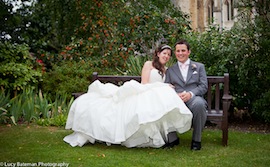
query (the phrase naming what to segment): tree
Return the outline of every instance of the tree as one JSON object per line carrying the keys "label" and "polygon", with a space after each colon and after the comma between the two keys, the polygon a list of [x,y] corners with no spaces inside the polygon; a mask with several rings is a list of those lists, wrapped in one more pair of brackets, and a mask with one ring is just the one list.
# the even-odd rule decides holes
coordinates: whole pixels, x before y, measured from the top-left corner
{"label": "tree", "polygon": [[81,16],[82,24],[76,29],[76,33],[72,42],[61,53],[63,59],[82,60],[91,60],[93,65],[91,66],[101,66],[118,67],[122,70],[126,68],[126,60],[129,56],[140,55],[144,55],[151,56],[151,53],[158,43],[163,43],[174,44],[178,38],[190,30],[189,23],[184,15],[168,1],[157,0],[153,1],[149,1],[143,0],[139,1],[133,0],[111,1],[107,0],[103,1],[99,0],[94,0],[92,1],[79,1],[77,8],[81,11]]}
{"label": "tree", "polygon": [[[128,61],[130,57],[151,57],[153,49],[160,43],[166,43],[172,45],[182,36],[186,33],[190,31],[189,23],[186,19],[186,16],[171,4],[170,1],[158,0],[153,1],[143,0],[138,1],[134,0],[78,0],[76,6],[77,11],[80,11],[80,17],[76,18],[82,22],[75,29],[71,42],[63,48],[59,54],[39,53],[46,56],[41,57],[46,64],[52,63],[52,70],[45,74],[46,78],[44,82],[50,81],[51,83],[44,84],[44,88],[49,91],[54,91],[54,85],[58,83],[56,79],[60,79],[63,84],[63,88],[58,88],[57,92],[65,92],[75,90],[72,86],[76,85],[76,91],[81,91],[85,89],[89,83],[88,72],[91,74],[94,71],[104,74],[116,74],[122,72],[127,72],[129,68]],[[58,76],[54,79],[50,76]],[[79,81],[75,76],[80,77]],[[83,86],[81,81],[85,81]]]}
{"label": "tree", "polygon": [[58,52],[62,47],[70,42],[71,38],[74,34],[74,30],[78,22],[79,13],[76,8],[77,0],[37,0],[33,1],[29,0],[23,0],[19,7],[16,11],[12,10],[15,6],[14,3],[18,1],[16,0],[6,2],[3,0],[1,2],[1,6],[3,6],[3,10],[1,12],[1,16],[6,19],[2,19],[3,24],[1,24],[2,36],[7,35],[11,38],[2,38],[2,40],[7,40],[12,42],[10,43],[16,43],[20,44],[27,43],[30,47],[31,51],[37,53],[38,50],[43,50],[51,52]]}
{"label": "tree", "polygon": [[237,82],[238,87],[234,90],[236,95],[247,102],[250,111],[253,116],[270,123],[270,113],[269,109],[270,105],[269,103],[270,99],[270,89],[269,85],[270,79],[270,59],[269,61],[270,53],[269,47],[270,43],[270,35],[269,31],[270,23],[270,2],[267,0],[250,1],[248,0],[240,0],[238,6],[240,12],[237,26],[233,29],[235,37],[241,35],[241,39],[237,41],[235,48],[237,48],[234,55],[230,58],[235,61],[234,67],[237,71],[236,76],[238,80]]}
{"label": "tree", "polygon": [[7,40],[15,36],[17,29],[18,25],[20,24],[21,20],[20,16],[15,12],[13,10],[14,6],[11,2],[7,1],[7,3],[5,0],[1,0],[0,3],[0,9],[1,7],[0,14],[1,19],[0,22],[0,34],[1,32],[0,36],[1,36],[0,40],[3,41]]}

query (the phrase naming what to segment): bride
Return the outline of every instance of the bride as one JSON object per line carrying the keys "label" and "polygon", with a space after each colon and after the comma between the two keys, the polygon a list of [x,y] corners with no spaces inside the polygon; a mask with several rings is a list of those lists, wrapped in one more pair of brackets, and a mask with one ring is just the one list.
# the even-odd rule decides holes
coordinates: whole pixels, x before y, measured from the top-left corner
{"label": "bride", "polygon": [[163,146],[169,142],[168,135],[171,132],[183,133],[189,130],[191,126],[192,114],[181,99],[177,95],[171,85],[164,83],[166,69],[165,65],[170,59],[172,52],[171,47],[167,45],[160,45],[156,50],[152,61],[145,62],[142,70],[141,83],[133,80],[126,82],[121,86],[117,86],[113,84],[109,83],[104,84],[97,80],[92,83],[88,88],[88,92],[82,95],[74,101],[70,109],[65,129],[72,129],[74,132],[63,139],[72,146],[82,146],[87,143],[104,142],[108,145],[113,144],[120,144],[127,147],[151,147],[158,148]]}

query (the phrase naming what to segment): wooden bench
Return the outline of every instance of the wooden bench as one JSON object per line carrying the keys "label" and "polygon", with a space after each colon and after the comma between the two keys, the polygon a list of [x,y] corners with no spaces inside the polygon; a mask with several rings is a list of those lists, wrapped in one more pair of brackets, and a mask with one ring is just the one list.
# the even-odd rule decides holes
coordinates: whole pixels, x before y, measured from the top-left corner
{"label": "wooden bench", "polygon": [[[228,111],[231,103],[232,97],[229,93],[229,74],[225,72],[224,76],[207,76],[208,82],[208,90],[206,95],[205,96],[206,101],[207,99],[208,107],[207,120],[217,125],[222,131],[222,145],[227,146],[228,142]],[[137,80],[135,81],[141,82],[141,77],[139,76],[122,76],[104,75],[100,75],[99,76],[97,72],[94,72],[92,78],[92,82],[96,80],[98,80],[104,83],[108,82],[113,83],[117,85],[121,85],[125,82],[131,80]],[[84,93],[72,93],[75,99],[76,98],[82,94]]]}

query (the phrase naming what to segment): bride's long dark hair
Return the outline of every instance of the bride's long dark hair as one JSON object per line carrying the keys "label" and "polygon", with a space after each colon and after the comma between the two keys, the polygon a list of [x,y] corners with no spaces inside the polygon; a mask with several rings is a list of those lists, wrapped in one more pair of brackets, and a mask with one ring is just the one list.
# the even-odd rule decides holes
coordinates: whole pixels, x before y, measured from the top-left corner
{"label": "bride's long dark hair", "polygon": [[163,44],[161,44],[155,51],[153,56],[153,60],[152,63],[153,67],[157,69],[159,74],[162,76],[163,79],[165,72],[165,66],[161,64],[159,60],[158,53],[162,52],[164,49],[170,49],[172,51],[170,46]]}

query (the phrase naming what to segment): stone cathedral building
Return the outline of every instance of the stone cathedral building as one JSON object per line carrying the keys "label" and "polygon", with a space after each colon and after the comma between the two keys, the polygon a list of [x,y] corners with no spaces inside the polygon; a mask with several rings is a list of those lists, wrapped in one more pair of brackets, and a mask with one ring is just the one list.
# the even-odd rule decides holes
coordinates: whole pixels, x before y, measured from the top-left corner
{"label": "stone cathedral building", "polygon": [[171,0],[174,5],[180,8],[180,10],[189,15],[190,16],[191,24],[192,28],[200,32],[204,31],[210,24],[214,24],[219,26],[220,28],[225,29],[230,29],[233,25],[236,20],[235,17],[237,14],[237,8],[235,8],[235,4],[237,0]]}

